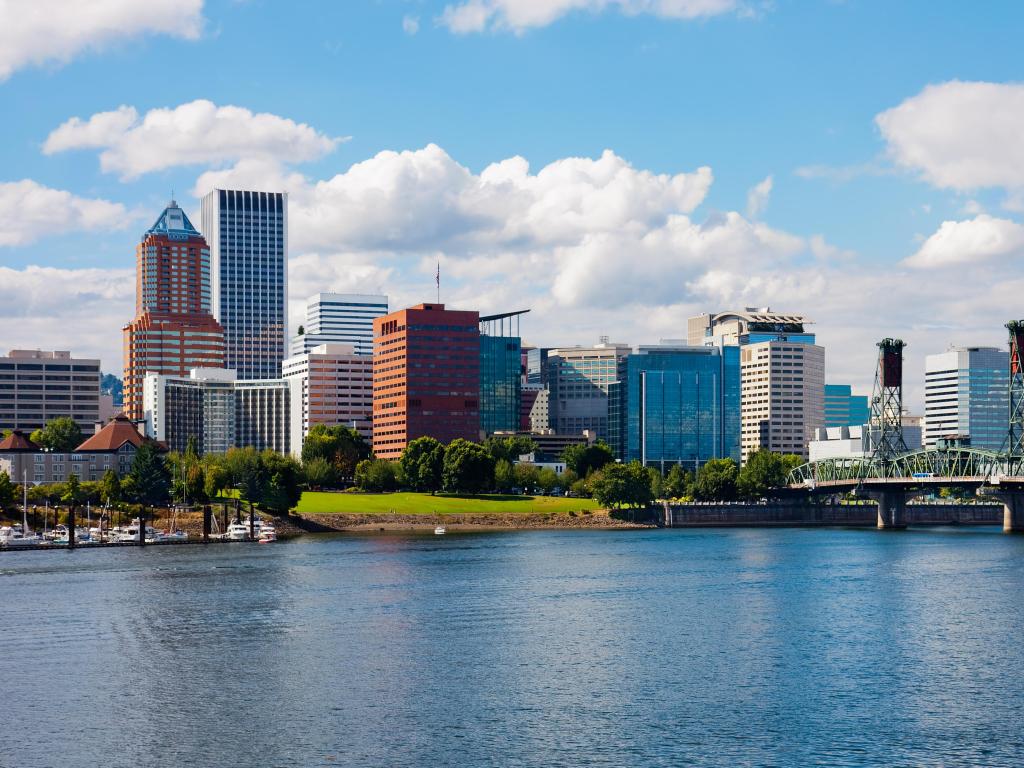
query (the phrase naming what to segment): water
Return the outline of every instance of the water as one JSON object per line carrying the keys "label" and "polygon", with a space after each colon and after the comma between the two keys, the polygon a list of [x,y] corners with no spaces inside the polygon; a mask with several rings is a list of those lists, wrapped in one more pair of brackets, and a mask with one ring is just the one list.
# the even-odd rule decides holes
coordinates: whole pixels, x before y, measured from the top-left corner
{"label": "water", "polygon": [[0,584],[3,588],[0,767],[58,766],[919,766],[1024,765],[1024,539],[981,528],[901,532],[796,530],[546,532],[309,538],[267,546],[240,545],[0,554]]}

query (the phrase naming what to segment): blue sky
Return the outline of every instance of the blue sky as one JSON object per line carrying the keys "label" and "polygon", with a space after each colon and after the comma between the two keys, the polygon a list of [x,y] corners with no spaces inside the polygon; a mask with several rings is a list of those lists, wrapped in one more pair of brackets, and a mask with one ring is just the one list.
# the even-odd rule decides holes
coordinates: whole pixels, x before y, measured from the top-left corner
{"label": "blue sky", "polygon": [[[602,332],[636,345],[683,334],[688,314],[745,302],[808,314],[828,349],[828,379],[870,386],[874,339],[893,334],[909,339],[910,370],[950,343],[1002,343],[1002,322],[1019,314],[1024,162],[1012,139],[1022,122],[1021,3],[990,3],[983,14],[964,3],[688,0],[498,0],[305,2],[153,0],[146,16],[128,0],[109,0],[111,23],[81,20],[60,0],[40,0],[50,11],[27,21],[0,5],[0,101],[5,116],[0,156],[0,247],[1,347],[58,347],[103,356],[105,369],[119,371],[120,326],[132,318],[134,243],[163,207],[172,188],[187,210],[196,211],[199,187],[215,183],[284,184],[292,196],[292,317],[306,294],[325,289],[385,290],[397,305],[431,295],[433,264],[441,260],[448,302],[492,312],[525,303],[536,310],[526,341],[586,344]],[[68,128],[59,140],[46,141],[60,125],[124,107],[134,109],[117,130]],[[182,130],[134,131],[154,109],[183,117]],[[513,156],[528,160],[529,168],[498,184],[484,170]],[[49,191],[68,193],[79,214],[55,214]],[[210,101],[205,117],[173,112],[198,100]],[[606,149],[614,153],[603,168],[566,162],[571,157],[597,161]],[[885,129],[875,118],[904,104]],[[212,142],[208,120],[220,121],[224,135]],[[471,24],[452,21],[458,12],[475,14]],[[99,156],[114,155],[105,171]]]}

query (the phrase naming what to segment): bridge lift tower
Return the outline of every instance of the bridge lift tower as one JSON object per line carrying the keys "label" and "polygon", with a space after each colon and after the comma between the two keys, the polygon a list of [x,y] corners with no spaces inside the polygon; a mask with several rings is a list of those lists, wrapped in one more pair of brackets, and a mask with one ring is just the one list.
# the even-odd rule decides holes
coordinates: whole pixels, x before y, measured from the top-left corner
{"label": "bridge lift tower", "polygon": [[[1009,334],[1008,406],[1008,429],[1004,457],[1006,475],[1010,477],[1024,477],[1024,361],[1021,356],[1024,351],[1024,320],[1013,320],[1005,324]],[[1005,478],[999,478],[997,489],[989,489],[986,495],[993,496],[1004,504],[1004,532],[1024,532],[1024,491],[1018,483],[1007,482]]]}
{"label": "bridge lift tower", "polygon": [[[894,459],[908,450],[903,436],[902,419],[902,378],[904,341],[898,339],[886,338],[877,344],[879,350],[874,389],[872,398],[870,427],[872,451],[871,457],[879,477],[885,478],[890,477]],[[876,486],[866,494],[878,504],[877,526],[884,529],[901,529],[906,527],[906,492],[901,486],[893,485],[892,487]]]}

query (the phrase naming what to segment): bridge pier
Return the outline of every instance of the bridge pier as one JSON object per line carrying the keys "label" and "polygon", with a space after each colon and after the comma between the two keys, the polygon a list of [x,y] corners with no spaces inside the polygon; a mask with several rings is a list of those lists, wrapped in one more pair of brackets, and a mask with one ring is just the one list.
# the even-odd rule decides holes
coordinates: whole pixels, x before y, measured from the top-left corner
{"label": "bridge pier", "polygon": [[877,521],[877,528],[887,530],[901,530],[907,527],[906,505],[907,493],[902,489],[869,490],[865,495],[875,501],[878,506]]}
{"label": "bridge pier", "polygon": [[1024,494],[1020,493],[1009,493],[1002,496],[1001,500],[1004,508],[1003,531],[1007,533],[1011,533],[1024,532]]}

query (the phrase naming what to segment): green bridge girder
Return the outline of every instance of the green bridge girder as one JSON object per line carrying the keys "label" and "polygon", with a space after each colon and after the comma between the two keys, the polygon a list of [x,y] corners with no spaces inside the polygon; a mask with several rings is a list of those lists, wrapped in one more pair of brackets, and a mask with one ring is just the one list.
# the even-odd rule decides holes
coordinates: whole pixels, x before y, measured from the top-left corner
{"label": "green bridge girder", "polygon": [[787,483],[792,487],[810,488],[820,484],[831,485],[855,484],[864,481],[894,480],[903,482],[924,481],[938,485],[943,478],[952,484],[959,482],[984,483],[995,482],[1004,477],[1024,477],[1024,457],[980,449],[963,447],[959,448],[926,448],[902,454],[888,460],[872,457],[831,458],[803,464],[790,472]]}

